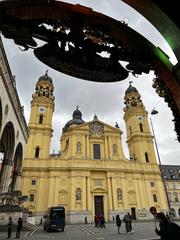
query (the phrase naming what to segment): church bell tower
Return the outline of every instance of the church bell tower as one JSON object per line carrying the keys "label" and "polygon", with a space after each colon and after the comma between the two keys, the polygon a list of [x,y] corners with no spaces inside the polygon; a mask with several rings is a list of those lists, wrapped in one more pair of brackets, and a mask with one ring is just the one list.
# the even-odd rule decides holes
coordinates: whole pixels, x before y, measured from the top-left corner
{"label": "church bell tower", "polygon": [[144,163],[152,163],[150,164],[157,163],[156,158],[154,150],[153,140],[153,136],[151,134],[148,119],[148,114],[145,108],[141,99],[141,96],[135,87],[133,87],[130,82],[130,84],[127,90],[126,90],[124,99],[125,101],[124,115],[124,119],[126,124],[127,140],[128,147],[130,155],[130,160],[133,160]]}
{"label": "church bell tower", "polygon": [[28,124],[29,132],[29,137],[28,142],[26,146],[26,149],[25,158],[36,158],[45,159],[49,158],[50,144],[53,130],[52,129],[52,118],[54,110],[54,100],[55,98],[53,94],[54,87],[51,79],[46,72],[46,74],[40,77],[36,84],[35,93],[34,92],[32,96],[31,107],[31,111],[29,125]]}

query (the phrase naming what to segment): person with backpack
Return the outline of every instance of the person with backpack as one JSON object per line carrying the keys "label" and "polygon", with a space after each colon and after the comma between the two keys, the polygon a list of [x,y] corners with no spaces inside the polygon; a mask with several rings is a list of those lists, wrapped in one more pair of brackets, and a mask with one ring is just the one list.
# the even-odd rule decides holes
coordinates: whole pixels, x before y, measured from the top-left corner
{"label": "person with backpack", "polygon": [[163,212],[161,212],[156,214],[156,217],[159,221],[159,230],[156,226],[155,230],[156,234],[162,238],[159,239],[164,240],[179,240],[180,238],[180,226],[173,222],[170,222],[167,218]]}
{"label": "person with backpack", "polygon": [[125,224],[126,232],[129,233],[132,231],[132,218],[130,214],[128,213],[124,216],[123,220]]}

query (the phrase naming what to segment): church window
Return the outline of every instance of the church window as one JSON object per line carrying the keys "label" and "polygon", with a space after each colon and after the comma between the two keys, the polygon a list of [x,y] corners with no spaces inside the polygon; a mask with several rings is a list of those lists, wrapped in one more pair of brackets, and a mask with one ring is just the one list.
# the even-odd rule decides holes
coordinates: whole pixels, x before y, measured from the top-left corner
{"label": "church window", "polygon": [[30,202],[33,202],[34,200],[34,194],[30,194],[29,199]]}
{"label": "church window", "polygon": [[143,131],[143,125],[141,123],[139,124],[140,130],[142,133]]}
{"label": "church window", "polygon": [[153,194],[153,201],[156,202],[157,202],[157,195],[155,194]]}
{"label": "church window", "polygon": [[77,152],[81,152],[81,142],[78,142],[77,145]]}
{"label": "church window", "polygon": [[39,118],[39,124],[43,124],[43,115],[40,115]]}
{"label": "church window", "polygon": [[32,179],[31,183],[32,185],[36,185],[36,180],[34,179]]}
{"label": "church window", "polygon": [[79,187],[76,191],[76,201],[80,201],[81,199],[81,189]]}
{"label": "church window", "polygon": [[145,159],[148,164],[149,160],[149,159],[147,151],[145,154]]}
{"label": "church window", "polygon": [[174,201],[175,202],[179,202],[178,195],[178,193],[176,192],[173,193]]}
{"label": "church window", "polygon": [[123,194],[121,189],[117,189],[117,199],[118,201],[122,201],[123,199]]}
{"label": "church window", "polygon": [[93,144],[93,147],[94,159],[101,159],[100,152],[100,144]]}
{"label": "church window", "polygon": [[35,152],[35,158],[38,158],[39,156],[40,148],[38,147],[36,147]]}
{"label": "church window", "polygon": [[132,134],[132,130],[130,125],[129,128],[130,134]]}
{"label": "church window", "polygon": [[151,187],[154,187],[155,185],[155,183],[153,182],[151,182]]}

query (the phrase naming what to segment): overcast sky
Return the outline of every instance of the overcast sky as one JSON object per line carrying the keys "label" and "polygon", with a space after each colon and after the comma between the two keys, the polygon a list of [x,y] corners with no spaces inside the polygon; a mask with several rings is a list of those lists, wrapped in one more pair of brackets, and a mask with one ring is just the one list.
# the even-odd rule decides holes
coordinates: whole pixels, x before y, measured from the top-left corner
{"label": "overcast sky", "polygon": [[[74,78],[63,74],[51,69],[39,61],[33,54],[32,49],[25,52],[20,51],[18,47],[11,40],[3,39],[6,52],[12,72],[16,77],[16,84],[22,106],[24,106],[26,119],[29,123],[30,103],[35,88],[35,84],[40,76],[44,75],[47,69],[50,77],[52,77],[55,89],[54,93],[55,97],[55,111],[53,117],[53,127],[54,131],[52,141],[51,151],[59,152],[60,146],[60,141],[61,131],[66,122],[72,119],[72,114],[78,104],[79,108],[83,115],[83,120],[91,121],[95,113],[101,121],[114,126],[117,121],[123,133],[122,138],[125,155],[128,159],[129,155],[126,144],[126,133],[124,119],[123,121],[124,94],[129,85],[129,81],[132,80],[134,85],[141,95],[142,100],[152,120],[162,164],[179,164],[180,154],[180,147],[179,143],[176,139],[176,134],[174,131],[174,125],[172,121],[173,117],[171,112],[164,100],[158,96],[152,86],[152,81],[154,77],[153,72],[147,75],[144,74],[135,79],[131,74],[128,79],[115,83],[95,83]],[[150,40],[153,44],[159,47],[168,54],[173,64],[175,64],[176,60],[172,52],[162,37],[157,30],[153,28],[151,24],[124,3],[119,0],[109,0],[91,1],[65,1],[72,3],[78,3],[93,8],[93,10],[100,12],[119,20],[124,20],[134,29]],[[160,113],[156,115],[150,115],[151,110],[155,107]]]}

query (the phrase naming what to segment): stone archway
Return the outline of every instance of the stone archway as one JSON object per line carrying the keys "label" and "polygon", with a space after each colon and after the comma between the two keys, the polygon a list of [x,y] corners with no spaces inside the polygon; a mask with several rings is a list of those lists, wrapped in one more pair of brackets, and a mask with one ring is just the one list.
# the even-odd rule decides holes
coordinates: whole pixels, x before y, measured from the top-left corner
{"label": "stone archway", "polygon": [[[1,145],[0,148],[0,172],[1,174],[2,165],[2,161],[4,157],[3,151],[1,149]],[[1,98],[0,100],[0,129],[1,131],[2,121],[2,107]],[[1,152],[2,152],[2,153],[1,154]]]}
{"label": "stone archway", "polygon": [[14,162],[13,166],[12,181],[10,186],[11,190],[12,191],[19,190],[20,188],[20,182],[21,176],[22,164],[23,152],[23,148],[21,143],[19,143],[16,148],[14,156]]}
{"label": "stone archway", "polygon": [[4,128],[1,136],[0,143],[0,149],[1,153],[3,156],[1,169],[0,176],[0,192],[7,192],[8,190],[9,185],[10,181],[12,168],[13,166],[13,162],[12,160],[14,151],[15,139],[15,134],[14,127],[12,123],[13,122],[8,122]]}
{"label": "stone archway", "polygon": [[1,98],[0,100],[0,129],[1,131],[2,121],[2,107]]}

